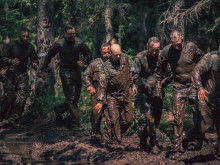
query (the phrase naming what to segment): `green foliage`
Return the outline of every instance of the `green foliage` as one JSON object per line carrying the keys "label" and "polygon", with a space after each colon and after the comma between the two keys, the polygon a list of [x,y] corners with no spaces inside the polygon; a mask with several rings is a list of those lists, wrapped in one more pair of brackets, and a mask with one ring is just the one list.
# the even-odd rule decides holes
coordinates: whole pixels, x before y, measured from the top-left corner
{"label": "green foliage", "polygon": [[2,0],[0,3],[0,23],[1,21],[0,28],[0,34],[3,35],[8,34],[12,39],[17,38],[18,30],[23,26],[29,27],[31,30],[31,32],[34,28],[36,32],[36,30],[35,26],[30,27],[29,24],[30,26],[34,17],[35,19],[36,11],[36,4],[34,0],[21,0],[23,1],[16,0],[10,1],[6,0]]}

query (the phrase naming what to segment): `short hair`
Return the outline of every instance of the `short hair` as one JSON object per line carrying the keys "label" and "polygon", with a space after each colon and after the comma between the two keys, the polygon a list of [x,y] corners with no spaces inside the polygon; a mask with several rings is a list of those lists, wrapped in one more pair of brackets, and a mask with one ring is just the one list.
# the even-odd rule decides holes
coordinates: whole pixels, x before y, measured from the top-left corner
{"label": "short hair", "polygon": [[76,28],[72,25],[70,24],[69,24],[64,27],[64,31],[67,32],[67,30],[75,28],[74,29]]}
{"label": "short hair", "polygon": [[172,42],[173,42],[177,41],[181,36],[182,38],[182,34],[180,30],[179,29],[176,29],[172,30],[172,31],[170,35],[170,38]]}
{"label": "short hair", "polygon": [[101,49],[103,47],[107,47],[107,46],[111,47],[111,44],[108,42],[104,43],[101,45]]}
{"label": "short hair", "polygon": [[117,44],[118,44],[118,43],[117,39],[113,38],[109,40],[110,45]]}
{"label": "short hair", "polygon": [[29,29],[25,27],[22,27],[19,31],[19,33],[24,32],[28,32],[29,34]]}
{"label": "short hair", "polygon": [[149,44],[153,42],[154,43],[159,43],[160,42],[158,38],[153,36],[154,37],[149,38],[148,43],[149,47],[151,45]]}
{"label": "short hair", "polygon": [[10,38],[8,35],[4,35],[2,38],[2,42],[7,39],[11,39]]}

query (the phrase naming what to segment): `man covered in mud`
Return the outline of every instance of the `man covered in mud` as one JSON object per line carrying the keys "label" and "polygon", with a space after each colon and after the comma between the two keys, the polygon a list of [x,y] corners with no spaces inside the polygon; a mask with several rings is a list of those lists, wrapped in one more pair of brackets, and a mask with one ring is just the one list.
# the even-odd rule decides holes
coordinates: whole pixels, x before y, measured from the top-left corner
{"label": "man covered in mud", "polygon": [[[3,84],[4,84],[3,76],[6,72],[6,69],[5,69],[1,67],[0,68],[0,110],[1,108],[1,104],[2,104],[1,102],[3,101],[5,93],[4,92],[4,88]],[[3,36],[2,40],[2,44],[3,44],[0,48],[0,55],[1,53],[4,49],[10,42],[10,38],[6,35],[4,36]]]}
{"label": "man covered in mud", "polygon": [[[80,121],[78,108],[77,104],[80,96],[81,88],[81,73],[80,68],[84,67],[85,62],[87,64],[92,60],[92,55],[89,49],[80,38],[76,37],[75,28],[71,25],[65,25],[65,37],[55,42],[49,50],[46,58],[41,69],[42,71],[41,77],[45,79],[48,66],[52,58],[58,53],[60,58],[60,75],[62,83],[64,94],[67,100],[61,105],[55,107],[56,117],[57,121],[60,122],[62,121],[62,114],[69,109],[70,111],[71,123],[68,123],[68,127],[72,128],[76,126],[80,128]],[[84,60],[79,60],[80,53],[82,53]]]}
{"label": "man covered in mud", "polygon": [[212,51],[214,52],[207,53],[200,61],[194,69],[192,75],[192,79],[193,85],[198,91],[198,103],[200,114],[201,112],[202,119],[200,124],[201,128],[202,129],[198,130],[194,128],[187,132],[186,131],[186,136],[187,138],[183,140],[183,145],[186,150],[187,146],[187,145],[189,141],[192,141],[201,138],[203,135],[212,124],[215,123],[216,128],[217,132],[217,146],[215,156],[219,161],[220,159],[220,106],[220,52],[218,51]]}
{"label": "man covered in mud", "polygon": [[14,78],[13,83],[15,87],[15,97],[10,108],[10,115],[9,115],[7,120],[4,120],[1,124],[2,127],[11,127],[17,125],[23,113],[28,93],[28,83],[29,77],[27,73],[27,66],[29,58],[31,60],[31,64],[34,69],[38,69],[38,58],[36,53],[35,52],[33,45],[28,42],[29,34],[29,30],[26,28],[22,28],[19,33],[19,39],[11,42],[11,43],[7,45],[5,49],[2,52],[0,57],[1,63],[2,66],[8,70],[6,71],[11,73],[9,74]]}
{"label": "man covered in mud", "polygon": [[[154,90],[156,83],[155,70],[158,62],[160,51],[160,44],[159,39],[155,37],[151,37],[148,41],[147,46],[148,50],[144,50],[136,55],[132,69],[133,75],[133,79],[134,83],[138,85],[138,97],[140,104],[141,112],[145,114],[146,120],[146,124],[141,134],[140,139],[140,148],[147,151],[147,137],[151,138],[149,141],[150,143],[149,150],[156,155],[159,151],[159,147],[158,142],[156,139],[156,128],[158,127],[161,117],[163,106],[163,102],[164,92],[163,90],[163,95],[158,97],[154,95]],[[171,82],[172,78],[172,74],[169,66],[168,67],[165,78],[163,78],[161,83],[163,88],[167,86]]]}
{"label": "man covered in mud", "polygon": [[101,135],[100,128],[101,119],[102,115],[103,109],[105,109],[106,105],[103,105],[103,107],[100,111],[96,111],[94,108],[95,106],[98,102],[99,101],[97,95],[100,89],[100,80],[104,79],[105,77],[104,68],[104,64],[110,57],[110,44],[108,43],[104,43],[101,47],[101,58],[98,58],[92,61],[83,74],[83,82],[85,89],[86,87],[87,92],[91,94],[91,119],[92,131],[93,135]]}
{"label": "man covered in mud", "polygon": [[[5,89],[5,85],[3,84],[7,83],[5,81],[5,76],[7,69],[1,67],[0,70],[0,121],[1,123],[4,118],[5,118],[5,114],[4,114],[6,110],[7,105],[6,104],[6,99],[5,94],[6,96]],[[3,44],[1,48],[0,49],[0,55],[1,53],[4,49],[10,42],[10,39],[8,35],[4,35],[6,36],[3,36],[2,40],[2,44]]]}
{"label": "man covered in mud", "polygon": [[[183,151],[182,145],[180,137],[183,131],[183,122],[185,114],[185,108],[186,100],[188,100],[191,106],[193,114],[194,127],[199,130],[199,120],[195,114],[197,112],[195,106],[196,90],[193,88],[191,80],[191,73],[196,65],[203,56],[204,54],[193,42],[185,43],[183,41],[182,33],[178,30],[173,30],[170,35],[171,43],[162,50],[156,72],[158,81],[156,89],[157,92],[160,93],[162,86],[161,82],[165,71],[165,68],[169,63],[170,65],[173,76],[174,81],[172,95],[173,106],[174,126],[173,125],[174,131],[174,144],[173,148],[174,154],[172,158],[178,157],[179,153]],[[203,146],[202,145],[203,139],[202,137],[199,142],[199,147]]]}
{"label": "man covered in mud", "polygon": [[[126,131],[133,120],[133,113],[132,108],[129,103],[129,99],[131,99],[130,94],[130,88],[132,85],[132,78],[130,72],[130,68],[127,57],[122,53],[120,45],[114,43],[111,47],[111,57],[105,64],[104,69],[105,73],[105,77],[100,82],[100,89],[98,96],[99,103],[95,106],[94,110],[101,110],[105,99],[106,98],[107,105],[107,109],[105,109],[104,114],[104,122],[105,126],[102,139],[104,143],[108,145],[112,143],[122,144],[121,132],[122,133]],[[122,127],[120,129],[120,124],[119,120],[122,112],[125,119],[122,119],[123,123]],[[136,94],[137,90],[134,85],[133,90]]]}

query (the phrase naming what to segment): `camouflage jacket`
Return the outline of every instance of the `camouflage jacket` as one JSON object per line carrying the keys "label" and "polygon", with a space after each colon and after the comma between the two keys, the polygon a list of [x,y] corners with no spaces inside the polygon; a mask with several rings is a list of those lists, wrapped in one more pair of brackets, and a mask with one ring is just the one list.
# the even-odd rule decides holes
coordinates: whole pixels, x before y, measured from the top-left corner
{"label": "camouflage jacket", "polygon": [[[158,61],[159,56],[153,57],[149,55],[148,56],[148,51],[146,50],[137,54],[133,63],[132,70],[131,68],[133,75],[133,82],[138,85],[139,89],[139,91],[142,91],[142,89],[147,90],[148,90],[148,93],[152,93],[156,84],[156,79],[155,72]],[[166,73],[164,77],[161,82],[163,87],[166,87],[172,80],[172,73],[170,68],[168,64],[166,68]]]}
{"label": "camouflage jacket", "polygon": [[101,80],[100,83],[100,89],[101,89],[98,95],[99,101],[104,100],[104,98],[106,95],[110,95],[113,97],[123,99],[124,102],[128,102],[129,100],[130,92],[129,88],[133,85],[132,82],[132,78],[130,73],[130,67],[128,63],[128,60],[126,56],[122,54],[121,56],[120,65],[121,66],[116,66],[111,58],[105,62],[104,69],[106,78]]}
{"label": "camouflage jacket", "polygon": [[210,92],[215,94],[216,92],[220,93],[220,52],[218,51],[212,51],[214,52],[207,53],[200,61],[194,69],[193,72],[192,77],[192,81],[195,88],[200,89],[204,89],[204,88]]}
{"label": "camouflage jacket", "polygon": [[191,74],[194,68],[199,61],[203,56],[204,54],[194,43],[190,42],[188,43],[183,43],[183,47],[182,50],[175,50],[172,46],[171,44],[165,47],[161,52],[158,64],[156,71],[157,77],[157,78],[160,82],[165,72],[165,67],[166,69],[167,64],[170,64],[171,70],[173,74],[174,82],[177,82],[182,84],[191,83]]}
{"label": "camouflage jacket", "polygon": [[100,82],[101,80],[106,78],[105,75],[106,77],[104,70],[104,63],[102,59],[100,58],[96,58],[98,59],[93,60],[86,69],[83,74],[83,84],[85,88],[89,87],[90,86],[94,87],[96,91],[96,93],[99,93],[100,89],[99,90],[100,86]]}
{"label": "camouflage jacket", "polygon": [[48,68],[48,65],[53,57],[58,53],[59,53],[60,61],[60,66],[66,68],[77,70],[79,70],[79,68],[77,62],[79,59],[80,54],[81,52],[84,58],[84,62],[88,64],[92,59],[92,55],[89,49],[80,38],[76,37],[74,41],[75,42],[70,42],[63,38],[54,43],[50,49],[49,48],[48,54],[45,60],[41,69],[42,70],[46,72]]}

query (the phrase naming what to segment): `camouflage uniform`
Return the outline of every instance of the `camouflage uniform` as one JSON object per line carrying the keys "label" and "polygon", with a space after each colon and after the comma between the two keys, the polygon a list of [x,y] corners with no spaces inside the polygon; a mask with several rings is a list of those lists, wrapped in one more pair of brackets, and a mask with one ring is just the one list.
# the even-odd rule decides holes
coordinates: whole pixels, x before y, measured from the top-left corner
{"label": "camouflage uniform", "polygon": [[[122,54],[121,57],[120,64],[116,65],[111,58],[107,61],[106,62],[104,67],[106,78],[101,81],[100,80],[100,85],[101,89],[98,94],[98,97],[100,101],[104,102],[106,96],[107,108],[104,112],[104,121],[105,127],[103,133],[103,141],[106,143],[110,143],[112,140],[118,144],[121,144],[122,140],[121,137],[121,133],[125,132],[133,120],[133,113],[130,100],[131,99],[130,94],[130,90],[128,89],[132,86],[132,81],[130,71],[130,66],[129,66],[127,57]],[[122,128],[120,128],[120,121],[119,123],[120,114],[122,118],[123,124]]]}
{"label": "camouflage uniform", "polygon": [[197,129],[199,126],[199,120],[194,118],[199,115],[195,115],[196,111],[195,106],[196,90],[193,88],[191,80],[191,73],[196,65],[202,57],[204,54],[194,43],[190,42],[188,43],[183,43],[183,45],[182,50],[175,50],[172,46],[171,44],[167,46],[162,50],[160,58],[156,73],[157,73],[157,78],[160,82],[161,81],[163,73],[167,64],[170,64],[171,70],[173,74],[174,80],[173,90],[172,95],[173,106],[174,126],[174,151],[180,151],[181,149],[180,141],[180,137],[183,131],[183,121],[185,114],[185,104],[186,100],[188,100],[191,106],[193,114],[194,119],[194,125]]}
{"label": "camouflage uniform", "polygon": [[69,108],[71,113],[72,123],[77,125],[79,126],[80,125],[80,121],[78,109],[78,105],[77,104],[80,96],[81,88],[81,73],[80,68],[77,63],[78,60],[79,62],[79,57],[80,53],[82,53],[84,58],[85,63],[89,63],[91,61],[92,57],[91,53],[89,49],[80,38],[76,37],[75,38],[73,42],[68,41],[64,38],[59,40],[53,44],[53,46],[49,49],[48,54],[43,64],[41,70],[42,70],[47,73],[47,69],[50,62],[53,57],[58,53],[59,53],[60,61],[60,75],[62,83],[64,94],[67,100],[62,104],[54,108],[57,114],[57,115],[62,116],[63,113]]}
{"label": "camouflage uniform", "polygon": [[[28,82],[29,78],[27,72],[27,64],[30,57],[31,62],[35,62],[38,63],[38,58],[36,53],[35,52],[33,45],[27,42],[25,45],[21,45],[18,40],[15,41],[13,41],[2,51],[1,56],[1,63],[3,67],[7,69],[7,72],[11,71],[9,72],[12,74],[13,82],[15,89],[14,93],[16,93],[16,97],[13,101],[10,109],[11,109],[10,113],[8,117],[8,123],[11,124],[15,124],[19,121],[24,110],[25,105],[27,96],[28,94]],[[18,66],[14,66],[12,63],[12,59],[15,59],[13,58],[18,58],[20,62]]]}
{"label": "camouflage uniform", "polygon": [[100,130],[100,126],[102,113],[106,107],[106,104],[103,105],[103,108],[101,112],[99,113],[95,112],[94,107],[100,100],[98,100],[97,94],[99,93],[100,87],[100,81],[101,79],[105,79],[104,67],[104,63],[102,59],[99,58],[92,61],[83,74],[83,82],[84,86],[86,89],[90,86],[94,87],[94,88],[96,91],[96,93],[91,96],[91,121],[93,134],[101,134]]}
{"label": "camouflage uniform", "polygon": [[203,57],[194,69],[192,74],[192,78],[193,86],[197,89],[204,89],[211,93],[210,94],[206,94],[207,100],[203,101],[199,100],[199,112],[200,110],[202,116],[201,125],[201,130],[192,129],[186,134],[187,136],[187,141],[192,141],[201,137],[213,123],[215,123],[217,131],[217,146],[216,153],[219,157],[220,155],[220,106],[219,108],[220,102],[220,52],[214,51],[215,52],[208,53]]}
{"label": "camouflage uniform", "polygon": [[[146,120],[146,125],[143,130],[140,141],[140,146],[141,148],[145,148],[147,144],[146,140],[148,136],[149,138],[150,136],[150,143],[153,147],[156,143],[156,128],[158,127],[160,120],[162,112],[163,104],[164,90],[163,93],[163,97],[159,98],[154,97],[154,90],[156,83],[155,71],[158,60],[158,56],[154,57],[150,55],[149,55],[147,50],[144,51],[140,52],[135,58],[134,63],[132,69],[133,75],[133,79],[134,83],[138,85],[138,96],[140,104],[141,112],[145,114]],[[172,75],[170,68],[168,68],[166,76],[162,81],[162,84],[163,88],[167,86],[171,81]]]}

